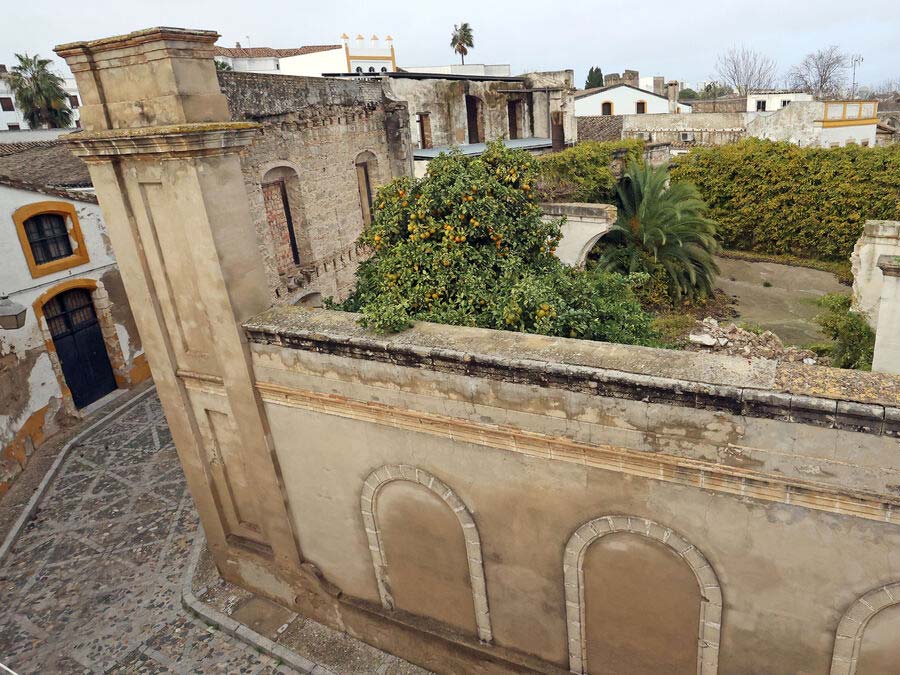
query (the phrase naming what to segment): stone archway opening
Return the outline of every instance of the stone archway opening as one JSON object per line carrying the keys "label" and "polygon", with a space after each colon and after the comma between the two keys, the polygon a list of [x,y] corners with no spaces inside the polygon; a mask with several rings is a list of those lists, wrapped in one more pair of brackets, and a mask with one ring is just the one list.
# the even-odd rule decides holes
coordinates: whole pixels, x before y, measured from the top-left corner
{"label": "stone archway opening", "polygon": [[305,229],[300,190],[300,182],[297,173],[292,167],[280,166],[269,169],[262,177],[263,200],[269,237],[272,243],[277,272],[281,275],[287,275],[312,260],[311,246]]}
{"label": "stone archway opening", "polygon": [[467,122],[468,144],[485,143],[485,137],[484,102],[477,96],[466,94],[465,99]]}

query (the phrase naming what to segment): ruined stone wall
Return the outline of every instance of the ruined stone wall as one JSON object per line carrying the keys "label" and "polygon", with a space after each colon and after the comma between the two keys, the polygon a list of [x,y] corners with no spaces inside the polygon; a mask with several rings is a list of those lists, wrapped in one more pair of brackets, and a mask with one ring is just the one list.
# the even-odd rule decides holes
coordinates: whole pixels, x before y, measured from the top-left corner
{"label": "ruined stone wall", "polygon": [[[219,73],[219,81],[233,118],[260,121],[263,127],[251,146],[243,151],[241,158],[247,191],[273,300],[280,303],[294,303],[313,296],[344,298],[353,287],[358,261],[368,253],[357,248],[356,241],[363,228],[363,213],[356,164],[362,154],[371,153],[370,177],[373,190],[395,177],[411,173],[407,106],[384,95],[380,82],[239,73]],[[302,253],[296,266],[290,258],[285,216],[267,214],[263,185],[269,175],[289,181],[289,206],[296,239]],[[270,188],[269,203],[277,209],[280,197]]]}
{"label": "ruined stone wall", "polygon": [[[424,665],[446,671],[461,667],[451,659],[474,658],[487,673],[498,669],[489,658],[550,673],[554,667],[580,672],[603,655],[630,654],[631,663],[659,664],[671,648],[700,671],[821,673],[848,665],[855,638],[844,635],[858,598],[900,579],[900,563],[892,553],[900,543],[900,529],[895,521],[900,402],[889,383],[872,375],[786,364],[425,324],[385,339],[366,334],[351,315],[280,308],[247,323],[258,389],[264,402],[303,557],[342,598],[333,605],[346,622],[359,620],[349,608],[363,606],[388,618],[442,636],[457,649],[436,646],[433,639],[405,649],[366,623],[370,636]],[[690,640],[663,622],[665,615],[701,628]],[[470,574],[453,573],[452,561],[465,549]],[[458,516],[459,530],[441,519],[440,503]],[[620,603],[608,604],[609,589],[630,589]],[[826,397],[836,391],[857,392],[855,402]],[[445,581],[417,586],[416,581],[436,574]],[[632,631],[603,631],[624,621]],[[617,545],[595,549],[609,535]],[[392,485],[422,486],[407,493]],[[317,612],[299,595],[304,611]]]}
{"label": "ruined stone wall", "polygon": [[896,221],[871,220],[866,222],[863,233],[858,240],[851,256],[851,264],[853,276],[853,309],[863,315],[873,329],[877,328],[883,281],[883,275],[878,266],[878,260],[881,255],[900,256],[900,222]]}
{"label": "ruined stone wall", "polygon": [[[91,194],[79,199],[76,195],[50,194],[0,185],[0,248],[4,253],[0,274],[0,289],[14,301],[27,308],[25,325],[20,329],[0,332],[0,496],[4,493],[23,469],[34,450],[66,424],[81,416],[72,401],[50,334],[40,312],[43,304],[59,292],[73,288],[85,288],[91,292],[110,360],[119,387],[128,387],[146,380],[150,374],[99,208]],[[87,262],[37,277],[32,276],[13,219],[13,213],[22,207],[47,202],[60,202],[73,205],[88,256]]]}
{"label": "ruined stone wall", "polygon": [[661,143],[669,143],[676,147],[687,145],[722,145],[738,141],[747,135],[745,113],[699,113],[695,111],[689,114],[652,114],[623,116],[623,138],[642,138],[648,142]]}

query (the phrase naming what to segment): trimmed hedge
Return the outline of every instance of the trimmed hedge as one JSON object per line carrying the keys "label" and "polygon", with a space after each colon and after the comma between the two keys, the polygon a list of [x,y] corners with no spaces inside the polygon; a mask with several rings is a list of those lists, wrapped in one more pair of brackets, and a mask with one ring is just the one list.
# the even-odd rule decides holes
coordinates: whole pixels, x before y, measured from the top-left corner
{"label": "trimmed hedge", "polygon": [[804,148],[788,143],[748,139],[731,145],[695,149],[672,165],[672,179],[694,182],[710,209],[710,217],[719,222],[719,235],[725,247],[779,255],[789,255],[826,261],[847,261],[867,219],[900,220],[900,146],[865,148],[854,146],[832,149]]}
{"label": "trimmed hedge", "polygon": [[623,169],[631,159],[641,162],[643,157],[643,141],[636,138],[622,141],[602,142],[593,141],[581,142],[565,150],[538,157],[540,174],[536,184],[536,195],[539,201],[590,202],[596,203],[607,202],[614,198],[617,179],[612,170],[613,160],[620,160]]}

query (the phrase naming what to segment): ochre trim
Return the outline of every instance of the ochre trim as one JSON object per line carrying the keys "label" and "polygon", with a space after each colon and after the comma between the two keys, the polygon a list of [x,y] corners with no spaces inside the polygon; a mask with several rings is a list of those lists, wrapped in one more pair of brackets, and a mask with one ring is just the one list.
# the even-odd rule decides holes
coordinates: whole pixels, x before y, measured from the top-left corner
{"label": "ochre trim", "polygon": [[352,70],[350,53],[348,44],[345,41],[344,46],[347,66],[347,70],[348,74]]}
{"label": "ochre trim", "polygon": [[[88,263],[90,258],[86,248],[75,206],[68,202],[54,201],[42,201],[23,206],[16,210],[12,215],[16,228],[18,237],[32,278],[37,278],[84,264]],[[25,221],[34,216],[44,214],[58,214],[65,218],[68,234],[74,243],[72,255],[41,264],[36,263],[25,229]]]}
{"label": "ochre trim", "polygon": [[134,357],[131,368],[129,372],[128,379],[131,386],[136,385],[146,380],[150,379],[151,375],[150,367],[145,352]]}
{"label": "ochre trim", "polygon": [[390,61],[394,60],[393,56],[379,56],[357,55],[352,55],[351,53],[350,57],[362,60]]}
{"label": "ochre trim", "polygon": [[855,118],[853,119],[821,120],[819,122],[823,128],[827,128],[853,126],[864,126],[878,123],[878,118]]}
{"label": "ochre trim", "polygon": [[[786,479],[770,474],[659,453],[645,453],[602,444],[590,445],[563,438],[522,430],[514,427],[481,423],[463,419],[399,408],[378,403],[360,401],[337,395],[301,390],[270,383],[259,383],[255,385],[265,402],[407,430],[541,458],[584,465],[621,473],[769,502],[789,504],[815,510],[884,522],[899,522],[900,518],[894,512],[900,509],[900,500],[865,491],[838,490],[831,485],[797,479]],[[224,395],[223,387],[210,383],[186,380],[188,388]]]}
{"label": "ochre trim", "polygon": [[[83,278],[79,279],[68,279],[63,281],[47,290],[32,302],[32,307],[39,327],[43,326],[44,306],[50,299],[63,292],[77,288],[87,289],[93,292],[98,286],[97,280],[88,278]],[[51,337],[45,338],[45,345],[48,350],[55,353],[55,347]]]}
{"label": "ochre trim", "polygon": [[391,53],[392,69],[395,73],[397,70],[397,68],[394,48],[393,44],[391,44],[390,49]]}

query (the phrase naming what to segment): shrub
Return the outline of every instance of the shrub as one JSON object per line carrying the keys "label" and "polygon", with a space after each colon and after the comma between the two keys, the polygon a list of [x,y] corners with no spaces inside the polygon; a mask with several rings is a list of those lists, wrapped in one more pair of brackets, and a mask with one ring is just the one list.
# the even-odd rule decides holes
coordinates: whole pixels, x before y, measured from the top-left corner
{"label": "shrub", "polygon": [[718,268],[712,256],[717,250],[715,222],[706,217],[706,207],[691,184],[684,182],[668,184],[668,166],[642,167],[632,160],[617,188],[618,217],[614,225],[598,244],[597,266],[605,271],[626,274],[641,272],[666,282],[670,298],[677,300],[703,298],[712,295]]}
{"label": "shrub", "polygon": [[545,222],[531,190],[537,174],[537,162],[524,151],[512,151],[495,142],[479,157],[466,157],[456,152],[438,157],[429,164],[427,175],[418,181],[404,176],[379,189],[374,206],[374,220],[361,236],[361,242],[374,249],[374,255],[359,266],[357,290],[338,308],[362,312],[364,324],[380,331],[398,331],[416,320],[628,343],[651,344],[655,339],[650,317],[635,300],[629,278],[596,270],[584,271],[565,267],[553,254],[560,237],[559,222]]}
{"label": "shrub", "polygon": [[643,142],[636,139],[612,142],[583,142],[560,152],[545,155],[539,158],[540,177],[537,183],[539,201],[606,202],[613,198],[617,181],[612,169],[614,157],[626,163],[642,160]]}
{"label": "shrub", "polygon": [[833,342],[829,354],[832,365],[836,367],[864,370],[870,370],[874,351],[875,334],[863,316],[850,310],[852,301],[850,296],[837,294],[827,294],[821,297],[818,303],[823,310],[815,319],[824,332]]}
{"label": "shrub", "polygon": [[788,143],[748,139],[732,145],[695,149],[681,158],[671,172],[673,180],[693,182],[710,208],[710,216],[720,224],[718,234],[725,247],[770,254],[799,256],[825,261],[847,261],[867,219],[899,219],[900,213],[900,146],[865,148],[854,146],[832,149],[804,148]]}

